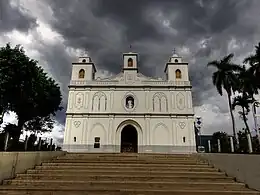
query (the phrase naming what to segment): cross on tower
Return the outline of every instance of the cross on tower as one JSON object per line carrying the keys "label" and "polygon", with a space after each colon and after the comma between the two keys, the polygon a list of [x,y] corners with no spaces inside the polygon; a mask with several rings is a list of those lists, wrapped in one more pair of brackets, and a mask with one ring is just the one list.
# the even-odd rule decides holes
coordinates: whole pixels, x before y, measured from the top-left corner
{"label": "cross on tower", "polygon": [[130,43],[129,47],[131,51],[132,49],[132,45]]}
{"label": "cross on tower", "polygon": [[173,54],[176,54],[176,48],[173,49]]}

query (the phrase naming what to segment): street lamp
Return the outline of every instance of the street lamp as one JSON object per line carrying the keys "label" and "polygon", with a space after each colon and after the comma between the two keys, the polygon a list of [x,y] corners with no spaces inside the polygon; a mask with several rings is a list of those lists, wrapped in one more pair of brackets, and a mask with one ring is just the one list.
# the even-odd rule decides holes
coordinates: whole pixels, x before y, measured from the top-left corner
{"label": "street lamp", "polygon": [[254,123],[256,134],[258,138],[260,144],[260,139],[258,127],[257,122],[257,117],[259,117],[260,115],[257,115],[256,113],[256,109],[255,104],[260,102],[257,100],[255,100],[252,104],[252,111],[253,115]]}

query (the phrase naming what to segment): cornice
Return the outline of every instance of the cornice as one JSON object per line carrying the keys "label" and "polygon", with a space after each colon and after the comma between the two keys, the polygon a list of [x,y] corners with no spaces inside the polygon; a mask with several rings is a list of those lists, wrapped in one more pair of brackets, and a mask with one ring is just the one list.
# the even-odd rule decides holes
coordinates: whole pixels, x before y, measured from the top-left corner
{"label": "cornice", "polygon": [[129,85],[125,84],[121,85],[97,85],[93,84],[89,85],[85,84],[87,85],[69,85],[68,88],[108,88],[106,87],[113,88],[148,88],[146,87],[155,88],[179,88],[183,89],[186,88],[190,89],[193,87],[190,85],[179,86],[169,85],[152,85],[152,83],[149,85]]}
{"label": "cornice", "polygon": [[80,113],[67,112],[66,115],[69,116],[101,116],[108,116],[108,117],[112,115],[115,116],[143,116],[141,117],[146,116],[166,117],[164,116],[173,117],[194,117],[194,113],[187,113],[183,114],[177,113],[150,113],[148,112],[144,113],[140,113],[132,112],[134,113],[129,112],[123,113],[110,113],[112,112],[106,113],[97,113],[91,112],[93,113],[88,113],[84,112]]}

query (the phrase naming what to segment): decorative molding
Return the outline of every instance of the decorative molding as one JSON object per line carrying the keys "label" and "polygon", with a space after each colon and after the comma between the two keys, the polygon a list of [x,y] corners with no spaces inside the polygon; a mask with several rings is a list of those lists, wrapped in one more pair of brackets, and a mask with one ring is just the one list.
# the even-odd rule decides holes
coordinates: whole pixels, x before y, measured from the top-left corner
{"label": "decorative molding", "polygon": [[116,113],[116,112],[103,113],[87,112],[76,113],[72,112],[67,112],[66,115],[69,116],[69,115],[74,116],[81,116],[83,115],[92,116],[90,115],[105,116],[103,115],[107,116],[111,115],[120,116],[127,116],[131,115],[135,116],[144,117],[144,115],[147,115],[157,117],[165,117],[163,116],[171,117],[169,116],[177,118],[178,117],[189,117],[193,118],[194,117],[194,113],[186,113],[182,114],[178,113],[166,113],[144,112],[137,112],[133,113],[119,112]]}
{"label": "decorative molding", "polygon": [[[152,102],[153,100],[153,111],[158,111],[156,110],[155,110],[155,106],[156,102],[155,101],[157,97],[159,100],[159,112],[167,112],[168,110],[168,101],[167,97],[164,93],[160,92],[158,92],[154,94],[153,97]],[[162,99],[165,98],[165,109],[166,110],[162,109]]]}
{"label": "decorative molding", "polygon": [[71,91],[69,93],[68,101],[69,107],[68,105],[69,109],[73,109],[73,105],[74,93],[75,92]]}
{"label": "decorative molding", "polygon": [[157,123],[153,129],[154,130],[158,128],[159,126],[163,126],[166,130],[169,130],[167,126],[168,125],[163,124],[165,123],[159,122],[161,123]]}
{"label": "decorative molding", "polygon": [[176,104],[178,109],[183,110],[185,107],[185,97],[180,91],[176,96]]}
{"label": "decorative molding", "polygon": [[87,109],[88,109],[89,99],[89,92],[87,91],[85,91],[85,103],[84,108]]}
{"label": "decorative molding", "polygon": [[84,101],[84,94],[82,92],[78,92],[75,97],[75,106],[77,109],[81,109],[83,107]]}
{"label": "decorative molding", "polygon": [[[102,143],[106,143],[108,142],[107,137],[108,139],[108,132],[105,128],[103,124],[99,122],[96,123],[92,125],[92,128],[91,126],[89,133],[88,131],[88,136],[89,138],[93,138],[94,136],[91,135],[96,131],[94,131],[96,127],[99,127],[97,126],[101,127],[102,130],[104,134],[104,138],[102,139],[101,137],[101,145]],[[89,140],[91,143],[95,141],[93,140]]]}
{"label": "decorative molding", "polygon": [[106,86],[111,87],[132,87],[130,88],[148,87],[152,85],[153,87],[154,88],[159,87],[163,87],[186,88],[191,88],[191,84],[190,81],[168,81],[159,79],[153,80],[147,80],[140,77],[135,78],[141,82],[136,82],[135,85],[131,86],[127,85],[129,83],[123,82],[121,82],[125,80],[125,77],[123,76],[118,78],[116,79],[118,80],[94,80],[90,81],[80,80],[71,80],[69,86],[69,88],[74,87],[78,87],[76,88],[83,87],[102,87]]}
{"label": "decorative molding", "polygon": [[[106,111],[107,109],[107,97],[105,93],[101,91],[97,92],[93,95],[92,100],[92,111]],[[101,104],[104,103],[104,109],[101,110]],[[97,107],[97,108],[95,107],[96,105]],[[104,101],[103,99],[104,96]],[[105,102],[102,102],[103,101]],[[94,109],[95,108],[97,109]]]}
{"label": "decorative molding", "polygon": [[74,125],[77,129],[81,124],[81,122],[79,121],[74,121]]}
{"label": "decorative molding", "polygon": [[171,96],[172,102],[171,100],[172,104],[171,103],[172,107],[172,110],[174,110],[176,106],[175,105],[175,101],[176,97],[175,99],[175,93],[173,92],[171,92]]}
{"label": "decorative molding", "polygon": [[181,129],[184,129],[186,125],[185,122],[181,121],[180,123],[179,121],[179,125]]}

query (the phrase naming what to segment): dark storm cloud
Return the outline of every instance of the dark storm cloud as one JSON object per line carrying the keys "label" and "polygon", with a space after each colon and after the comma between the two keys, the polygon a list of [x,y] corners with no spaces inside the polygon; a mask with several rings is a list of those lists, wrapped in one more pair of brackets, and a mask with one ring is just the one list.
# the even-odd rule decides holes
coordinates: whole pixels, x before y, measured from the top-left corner
{"label": "dark storm cloud", "polygon": [[36,19],[32,17],[25,13],[25,10],[22,11],[20,8],[12,5],[10,0],[0,0],[0,33],[4,32],[8,32],[14,29],[16,29],[20,31],[26,32],[30,29],[36,26]]}
{"label": "dark storm cloud", "polygon": [[[213,96],[217,96],[217,92],[213,87],[211,79],[212,69],[207,69],[206,64],[211,60],[217,59],[233,51],[229,46],[230,41],[234,39],[248,43],[245,45],[239,45],[239,49],[235,50],[236,54],[240,55],[253,49],[255,42],[259,37],[259,29],[254,18],[259,18],[260,14],[257,10],[260,7],[258,1],[238,0],[221,1],[217,0],[200,0],[196,1],[184,0],[137,0],[129,1],[115,0],[111,1],[105,0],[95,0],[91,1],[79,0],[75,1],[63,0],[47,1],[52,10],[54,19],[50,23],[51,27],[62,35],[65,40],[65,45],[75,48],[87,49],[99,68],[105,69],[115,73],[119,73],[122,63],[122,52],[128,51],[128,47],[131,43],[135,51],[140,54],[141,64],[141,71],[150,76],[162,76],[164,65],[169,58],[171,51],[174,47],[178,48],[185,47],[189,49],[190,53],[184,55],[185,59],[191,62],[189,66],[190,76],[193,87],[194,105],[198,106],[208,101]],[[59,71],[59,68],[64,67],[64,63],[68,63],[65,69],[69,75],[70,71],[71,63],[63,60],[54,62],[54,56],[60,56],[52,50],[53,56],[46,56],[52,64],[54,72]],[[66,84],[69,80],[69,76],[59,78]],[[226,109],[220,109],[221,112],[226,112]],[[203,41],[203,47],[198,44]],[[251,12],[254,7],[255,11]]]}
{"label": "dark storm cloud", "polygon": [[68,89],[68,87],[71,75],[71,70],[72,64],[71,66],[72,58],[66,53],[66,49],[65,47],[61,45],[55,44],[52,45],[48,44],[46,45],[43,40],[42,42],[38,42],[38,44],[36,48],[41,54],[41,59],[47,62],[49,66],[45,67],[51,74],[51,76],[57,80],[61,89],[62,94],[63,98],[61,105],[64,109],[61,111],[57,112],[55,117],[58,122],[62,124],[66,123],[65,122],[65,113],[67,109]]}

